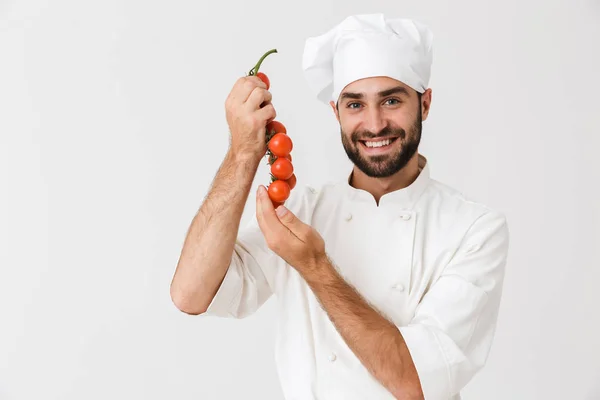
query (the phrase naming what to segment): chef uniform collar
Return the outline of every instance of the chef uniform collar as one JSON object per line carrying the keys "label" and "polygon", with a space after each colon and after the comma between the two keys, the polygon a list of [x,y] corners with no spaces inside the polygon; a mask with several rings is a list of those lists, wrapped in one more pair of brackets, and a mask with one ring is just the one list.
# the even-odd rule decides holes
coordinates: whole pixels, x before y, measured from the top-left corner
{"label": "chef uniform collar", "polygon": [[[400,209],[412,209],[430,182],[430,172],[428,159],[419,153],[418,158],[419,174],[415,180],[411,184],[404,188],[393,191],[385,194],[380,198],[379,205],[379,209],[387,208],[391,208],[395,210]],[[352,187],[351,182],[353,171],[348,176],[344,183],[345,192],[349,199],[354,202],[369,204],[377,206],[375,199],[371,193],[365,190]]]}

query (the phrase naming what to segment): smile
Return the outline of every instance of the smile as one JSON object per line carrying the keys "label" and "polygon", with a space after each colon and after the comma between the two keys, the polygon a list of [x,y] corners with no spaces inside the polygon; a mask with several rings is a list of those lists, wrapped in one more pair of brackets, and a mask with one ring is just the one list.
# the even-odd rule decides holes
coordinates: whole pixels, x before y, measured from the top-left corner
{"label": "smile", "polygon": [[374,150],[378,151],[385,150],[390,147],[391,147],[392,142],[393,143],[398,139],[396,138],[385,138],[387,139],[367,140],[362,140],[360,141],[363,146],[367,149],[372,151]]}

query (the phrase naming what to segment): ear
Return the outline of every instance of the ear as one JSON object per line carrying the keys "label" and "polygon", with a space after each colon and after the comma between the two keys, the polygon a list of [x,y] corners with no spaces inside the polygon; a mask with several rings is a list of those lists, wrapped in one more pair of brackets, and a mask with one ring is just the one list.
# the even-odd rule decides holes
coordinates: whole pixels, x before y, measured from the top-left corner
{"label": "ear", "polygon": [[422,119],[424,122],[427,118],[430,110],[432,98],[432,90],[433,89],[429,88],[422,94],[421,99]]}
{"label": "ear", "polygon": [[332,101],[331,100],[329,104],[331,105],[331,106],[338,122],[338,124],[340,120],[339,116],[339,113],[335,103]]}

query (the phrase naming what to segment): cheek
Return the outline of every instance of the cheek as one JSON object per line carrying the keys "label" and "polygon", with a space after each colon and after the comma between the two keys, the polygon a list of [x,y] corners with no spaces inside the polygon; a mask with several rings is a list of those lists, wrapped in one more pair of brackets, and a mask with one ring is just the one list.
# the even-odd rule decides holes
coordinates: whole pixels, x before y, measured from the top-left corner
{"label": "cheek", "polygon": [[350,136],[353,132],[360,130],[360,119],[351,117],[346,117],[341,120],[340,125],[341,129]]}
{"label": "cheek", "polygon": [[404,118],[396,118],[393,122],[392,121],[390,126],[393,130],[402,129],[406,132],[407,135],[411,135],[411,131],[413,130],[414,120],[413,120],[409,118],[402,117]]}
{"label": "cheek", "polygon": [[404,111],[406,112],[398,113],[394,116],[392,120],[396,125],[396,126],[401,127],[406,130],[409,130],[413,125],[417,118],[417,114],[413,112],[408,112]]}

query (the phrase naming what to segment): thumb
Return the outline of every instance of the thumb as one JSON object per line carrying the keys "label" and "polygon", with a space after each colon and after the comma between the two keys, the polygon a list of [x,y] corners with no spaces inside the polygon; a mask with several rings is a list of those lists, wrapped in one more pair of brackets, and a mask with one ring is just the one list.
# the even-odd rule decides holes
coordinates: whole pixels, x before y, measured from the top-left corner
{"label": "thumb", "polygon": [[288,228],[296,237],[302,238],[304,230],[306,225],[298,218],[288,209],[285,206],[281,205],[275,210],[277,215],[282,224]]}

